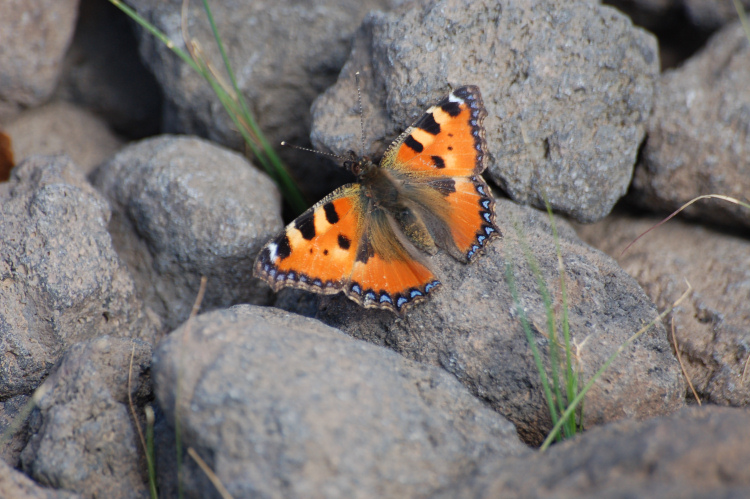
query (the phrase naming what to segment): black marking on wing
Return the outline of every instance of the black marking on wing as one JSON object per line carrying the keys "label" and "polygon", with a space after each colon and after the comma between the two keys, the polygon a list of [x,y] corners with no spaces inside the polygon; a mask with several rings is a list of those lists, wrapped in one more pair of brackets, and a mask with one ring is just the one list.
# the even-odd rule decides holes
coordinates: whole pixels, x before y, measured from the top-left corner
{"label": "black marking on wing", "polygon": [[445,168],[445,163],[442,157],[438,156],[431,156],[431,158],[434,164],[435,168],[441,169]]}
{"label": "black marking on wing", "polygon": [[312,240],[316,234],[314,220],[314,212],[310,212],[302,215],[294,222],[295,228],[299,230],[305,240]]}
{"label": "black marking on wing", "polygon": [[338,245],[341,249],[346,250],[347,250],[351,247],[351,242],[349,238],[342,234],[341,233],[338,237]]}
{"label": "black marking on wing", "polygon": [[422,144],[415,139],[414,139],[412,135],[408,135],[404,141],[404,144],[409,147],[413,150],[418,153],[422,152],[424,148]]}
{"label": "black marking on wing", "polygon": [[452,102],[448,99],[440,104],[441,109],[452,117],[458,116],[461,112],[460,103],[456,102]]}
{"label": "black marking on wing", "polygon": [[285,234],[279,238],[276,242],[277,248],[276,253],[278,257],[282,260],[288,257],[291,253],[291,248],[290,243],[288,238]]}
{"label": "black marking on wing", "polygon": [[323,206],[326,218],[329,224],[334,224],[339,221],[339,217],[337,213],[334,205],[330,201]]}
{"label": "black marking on wing", "polygon": [[440,124],[436,122],[432,113],[427,113],[414,125],[418,128],[432,135],[438,135],[441,130]]}

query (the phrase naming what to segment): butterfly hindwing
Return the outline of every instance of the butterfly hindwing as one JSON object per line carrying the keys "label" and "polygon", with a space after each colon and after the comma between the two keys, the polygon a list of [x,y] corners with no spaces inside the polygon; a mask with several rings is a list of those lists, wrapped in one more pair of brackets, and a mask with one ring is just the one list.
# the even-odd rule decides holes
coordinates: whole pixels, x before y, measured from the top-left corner
{"label": "butterfly hindwing", "polygon": [[397,225],[388,213],[376,207],[370,206],[366,229],[363,234],[351,277],[351,281],[347,295],[365,307],[387,308],[397,312],[404,312],[409,305],[422,301],[441,284],[435,277],[431,270],[407,249],[408,245],[395,227]]}

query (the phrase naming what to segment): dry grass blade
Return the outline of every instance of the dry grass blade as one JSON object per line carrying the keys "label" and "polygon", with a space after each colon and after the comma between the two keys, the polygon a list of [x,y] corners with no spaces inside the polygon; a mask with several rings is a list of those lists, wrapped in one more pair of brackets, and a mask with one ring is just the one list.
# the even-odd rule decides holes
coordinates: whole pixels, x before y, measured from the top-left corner
{"label": "dry grass blade", "polygon": [[749,354],[746,360],[745,365],[743,369],[743,373],[741,378],[741,382],[744,386],[747,372],[748,372],[748,368],[750,365],[750,354]]}
{"label": "dry grass blade", "polygon": [[680,208],[661,221],[650,228],[641,234],[628,244],[622,251],[619,256],[620,257],[643,236],[665,223],[671,219],[691,205],[700,200],[705,199],[718,199],[742,206],[746,207],[750,210],[750,206],[738,200],[738,199],[727,196],[715,194],[710,194],[708,195],[703,195],[695,198],[681,206]]}
{"label": "dry grass blade", "polygon": [[175,436],[175,443],[177,460],[178,488],[178,497],[183,498],[182,481],[182,452],[181,429],[179,411],[179,407],[181,395],[181,387],[180,380],[182,377],[182,369],[184,364],[183,353],[185,349],[185,342],[190,333],[190,329],[194,318],[197,314],[205,294],[207,278],[202,275],[198,293],[186,323],[184,333],[182,334],[179,354],[175,392],[174,422]]}
{"label": "dry grass blade", "polygon": [[677,342],[675,333],[674,316],[671,316],[671,334],[673,342],[675,349],[675,353],[681,368],[683,374],[689,386],[690,387],[699,406],[703,406],[701,400],[695,389],[691,379],[687,372],[682,360],[681,355],[679,344]]}
{"label": "dry grass blade", "polygon": [[231,495],[224,486],[220,480],[213,471],[197,453],[191,446],[187,452],[190,457],[196,462],[215,487],[223,499],[233,499]]}

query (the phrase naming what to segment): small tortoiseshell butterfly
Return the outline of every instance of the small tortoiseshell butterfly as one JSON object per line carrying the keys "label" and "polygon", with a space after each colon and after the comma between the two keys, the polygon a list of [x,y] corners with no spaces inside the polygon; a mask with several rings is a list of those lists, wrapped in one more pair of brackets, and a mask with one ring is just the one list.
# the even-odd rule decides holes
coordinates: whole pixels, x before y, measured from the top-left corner
{"label": "small tortoiseshell butterfly", "polygon": [[286,286],[327,294],[343,291],[350,299],[365,307],[384,308],[401,314],[412,304],[422,301],[441,284],[426,265],[421,251],[433,256],[439,246],[461,262],[470,263],[492,239],[501,234],[495,224],[494,198],[480,174],[485,170],[487,150],[483,120],[487,115],[478,86],[464,86],[453,91],[445,98],[430,108],[389,147],[378,166],[366,158],[345,162],[344,166],[357,176],[359,183],[348,184],[334,191],[287,226],[283,233],[268,243],[259,254],[255,263],[255,275],[266,281],[275,291]]}

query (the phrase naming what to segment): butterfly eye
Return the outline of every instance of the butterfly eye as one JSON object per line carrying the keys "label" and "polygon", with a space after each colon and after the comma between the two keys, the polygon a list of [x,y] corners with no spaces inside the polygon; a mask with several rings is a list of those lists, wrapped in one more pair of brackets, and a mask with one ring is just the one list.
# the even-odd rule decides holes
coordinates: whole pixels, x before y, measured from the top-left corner
{"label": "butterfly eye", "polygon": [[353,161],[345,161],[344,164],[344,168],[348,170],[357,177],[361,172],[361,166],[359,162]]}

